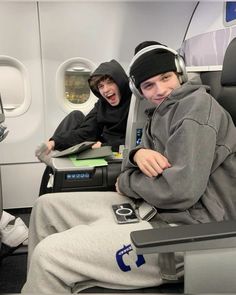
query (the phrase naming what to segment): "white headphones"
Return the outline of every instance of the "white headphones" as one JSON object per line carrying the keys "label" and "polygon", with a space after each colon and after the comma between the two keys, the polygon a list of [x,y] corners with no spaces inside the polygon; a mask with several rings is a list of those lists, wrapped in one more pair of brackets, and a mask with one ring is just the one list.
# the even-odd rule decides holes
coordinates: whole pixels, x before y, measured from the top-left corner
{"label": "white headphones", "polygon": [[135,83],[133,79],[130,75],[130,71],[132,66],[137,59],[144,54],[150,51],[157,49],[162,49],[170,52],[174,54],[175,56],[175,64],[177,71],[177,72],[179,75],[179,79],[181,84],[185,83],[188,79],[185,64],[183,59],[178,53],[178,52],[172,49],[165,46],[159,45],[152,45],[144,48],[135,54],[130,63],[128,72],[129,74],[129,85],[132,92],[135,96],[140,98],[144,98],[143,96],[137,88],[136,89]]}

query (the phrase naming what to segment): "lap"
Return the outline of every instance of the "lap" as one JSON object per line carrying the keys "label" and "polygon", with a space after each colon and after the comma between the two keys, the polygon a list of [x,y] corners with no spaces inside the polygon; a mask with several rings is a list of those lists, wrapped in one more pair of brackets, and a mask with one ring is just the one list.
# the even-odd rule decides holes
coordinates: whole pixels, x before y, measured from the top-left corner
{"label": "lap", "polygon": [[74,283],[84,281],[84,278],[89,278],[96,281],[95,285],[102,286],[123,286],[124,288],[152,286],[160,284],[162,281],[158,264],[158,254],[138,255],[132,245],[129,234],[133,231],[151,228],[151,225],[145,221],[129,224],[117,224],[114,218],[111,205],[124,202],[131,202],[132,200],[115,192],[80,192],[76,193],[62,193],[46,195],[42,197],[41,202],[54,204],[60,203],[62,208],[67,208],[67,215],[71,216],[70,212],[74,210],[74,214],[80,222],[66,230],[48,236],[39,243],[36,247],[32,258],[33,264],[40,260],[43,269],[50,261],[50,272],[60,271],[65,278],[67,273],[67,285],[73,285]]}
{"label": "lap", "polygon": [[[42,210],[49,212],[46,214],[53,214],[54,211],[59,212],[60,210],[60,218],[52,218],[52,222],[60,222],[61,218],[71,220],[73,217],[73,222],[68,223],[72,225],[67,230],[51,235],[42,241],[46,247],[53,248],[56,246],[57,250],[64,249],[64,251],[72,252],[79,249],[89,247],[91,251],[97,250],[92,247],[94,242],[99,247],[109,249],[113,251],[118,248],[130,244],[130,232],[134,230],[149,228],[152,226],[147,222],[141,220],[137,223],[125,224],[117,224],[113,214],[112,205],[127,202],[133,202],[130,198],[121,195],[115,192],[71,192],[69,193],[62,193],[50,194],[42,196],[37,202],[42,204],[39,206],[44,208]],[[37,218],[39,214],[36,214],[35,218]],[[58,216],[58,212],[54,215]],[[45,214],[42,215],[45,219]]]}
{"label": "lap", "polygon": [[[46,238],[37,246],[35,254],[39,256],[44,252],[47,257],[47,261],[53,260],[56,265],[65,265],[73,270],[73,272],[84,275],[88,272],[93,274],[99,282],[104,281],[104,277],[109,276],[109,283],[121,283],[128,278],[134,280],[132,284],[136,285],[139,284],[143,285],[143,275],[145,278],[145,283],[149,284],[159,278],[158,255],[154,254],[145,256],[141,255],[137,255],[131,244],[130,235],[131,231],[146,229],[151,227],[149,223],[145,221],[141,221],[138,223],[118,225],[112,218],[109,222],[104,220],[99,222],[96,222],[91,225],[79,225],[60,233],[54,234]],[[132,283],[128,281],[127,284]]]}
{"label": "lap", "polygon": [[37,211],[37,207],[43,208],[45,210],[49,211],[54,209],[62,212],[65,217],[73,213],[80,215],[84,216],[86,213],[88,217],[93,215],[99,217],[106,217],[106,214],[111,215],[112,211],[111,206],[114,204],[124,203],[127,202],[132,203],[131,199],[125,196],[123,196],[115,192],[105,191],[107,192],[79,192],[57,193],[49,194],[41,196],[36,202],[35,206]]}

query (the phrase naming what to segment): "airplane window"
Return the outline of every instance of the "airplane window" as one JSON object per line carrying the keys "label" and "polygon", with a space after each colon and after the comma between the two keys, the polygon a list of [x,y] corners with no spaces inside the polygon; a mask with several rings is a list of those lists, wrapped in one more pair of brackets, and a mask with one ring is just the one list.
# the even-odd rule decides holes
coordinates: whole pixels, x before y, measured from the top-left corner
{"label": "airplane window", "polygon": [[3,103],[3,107],[5,111],[6,117],[12,117],[20,115],[24,113],[28,108],[30,104],[31,99],[30,94],[28,73],[24,65],[20,62],[14,58],[7,56],[0,56],[0,92],[2,97]]}
{"label": "airplane window", "polygon": [[[19,70],[11,66],[4,66],[0,65],[0,90],[2,94],[2,96],[6,98],[7,100],[7,104],[10,105],[15,106],[15,107],[23,102],[24,98],[23,80],[21,74]],[[11,86],[14,85],[14,87]]]}
{"label": "airplane window", "polygon": [[90,93],[90,89],[88,85],[88,79],[90,75],[91,71],[89,68],[78,66],[74,66],[70,68],[68,68],[65,72],[65,98],[71,103],[76,104],[80,104],[84,103],[89,99]]}
{"label": "airplane window", "polygon": [[96,66],[93,62],[87,59],[79,57],[75,57],[67,60],[62,63],[58,68],[56,74],[56,96],[60,105],[64,111],[69,112],[77,109],[81,111],[86,114],[93,108],[94,104],[97,100],[97,98],[90,90],[88,82],[88,79],[91,73],[95,70]]}

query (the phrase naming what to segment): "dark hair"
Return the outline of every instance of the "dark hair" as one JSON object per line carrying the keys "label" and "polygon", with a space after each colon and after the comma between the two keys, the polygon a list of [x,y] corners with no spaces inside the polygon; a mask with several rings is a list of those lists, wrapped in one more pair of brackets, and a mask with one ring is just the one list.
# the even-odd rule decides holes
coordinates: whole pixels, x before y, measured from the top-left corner
{"label": "dark hair", "polygon": [[108,75],[94,75],[96,76],[92,76],[89,80],[89,84],[91,88],[98,90],[98,84],[103,81],[108,79],[112,81],[114,81],[112,77]]}

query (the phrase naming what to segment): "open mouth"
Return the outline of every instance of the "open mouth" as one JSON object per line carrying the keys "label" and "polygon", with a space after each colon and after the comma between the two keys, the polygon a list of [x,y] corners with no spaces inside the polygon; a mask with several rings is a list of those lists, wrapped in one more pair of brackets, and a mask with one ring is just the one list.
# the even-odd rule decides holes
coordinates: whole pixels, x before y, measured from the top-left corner
{"label": "open mouth", "polygon": [[107,100],[109,100],[111,102],[115,102],[116,98],[116,95],[115,94],[111,94],[106,96]]}

